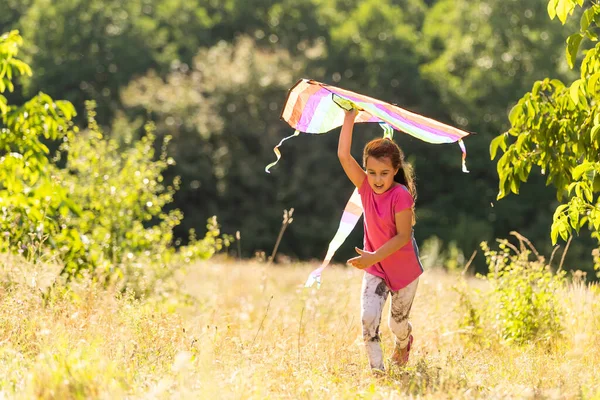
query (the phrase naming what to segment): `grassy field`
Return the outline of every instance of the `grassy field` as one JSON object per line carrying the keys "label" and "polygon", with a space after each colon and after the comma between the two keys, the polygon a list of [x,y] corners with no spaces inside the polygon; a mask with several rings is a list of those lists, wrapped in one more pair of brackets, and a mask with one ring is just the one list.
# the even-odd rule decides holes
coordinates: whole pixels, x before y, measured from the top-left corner
{"label": "grassy field", "polygon": [[[431,269],[422,276],[412,312],[415,342],[407,369],[392,369],[384,376],[373,376],[368,367],[360,330],[360,271],[335,265],[325,272],[322,289],[305,289],[301,286],[314,265],[269,266],[255,262],[238,263],[212,260],[194,266],[179,278],[181,292],[189,294],[187,302],[182,296],[138,298],[103,289],[88,278],[67,290],[58,288],[46,296],[40,295],[48,277],[4,260],[4,283],[10,279],[17,282],[0,286],[0,398],[126,398],[253,399],[276,398],[308,399],[479,398],[600,398],[600,296],[597,289],[573,283],[561,295],[565,312],[564,339],[551,346],[512,346],[498,342],[483,346],[471,343],[459,326],[458,295],[452,288],[464,278]],[[386,323],[382,324],[382,336],[387,357],[391,353],[392,338]],[[469,290],[484,283],[469,278]]]}

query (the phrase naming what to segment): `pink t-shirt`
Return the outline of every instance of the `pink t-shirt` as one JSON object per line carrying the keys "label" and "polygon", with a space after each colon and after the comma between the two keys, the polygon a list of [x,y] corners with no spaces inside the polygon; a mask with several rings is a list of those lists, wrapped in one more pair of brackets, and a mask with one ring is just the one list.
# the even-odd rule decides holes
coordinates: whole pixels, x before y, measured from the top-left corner
{"label": "pink t-shirt", "polygon": [[[403,210],[411,208],[414,202],[411,194],[404,185],[398,185],[381,194],[376,194],[368,183],[366,176],[360,187],[359,192],[364,210],[364,249],[372,252],[377,250],[397,233],[395,221],[395,214]],[[396,291],[407,286],[423,273],[423,269],[418,257],[418,249],[411,233],[411,240],[401,248],[380,262],[365,269],[369,273],[384,279],[389,289]]]}

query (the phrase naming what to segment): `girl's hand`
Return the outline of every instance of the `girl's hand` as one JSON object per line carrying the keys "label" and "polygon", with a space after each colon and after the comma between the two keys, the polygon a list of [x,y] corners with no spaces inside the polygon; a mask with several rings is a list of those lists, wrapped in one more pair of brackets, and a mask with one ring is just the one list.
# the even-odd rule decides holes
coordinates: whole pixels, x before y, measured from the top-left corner
{"label": "girl's hand", "polygon": [[345,117],[350,119],[354,120],[358,113],[358,111],[354,108],[353,108],[349,110],[344,110],[345,112]]}
{"label": "girl's hand", "polygon": [[362,270],[371,266],[377,262],[376,257],[374,252],[370,252],[354,247],[359,256],[350,259],[346,262],[354,267]]}

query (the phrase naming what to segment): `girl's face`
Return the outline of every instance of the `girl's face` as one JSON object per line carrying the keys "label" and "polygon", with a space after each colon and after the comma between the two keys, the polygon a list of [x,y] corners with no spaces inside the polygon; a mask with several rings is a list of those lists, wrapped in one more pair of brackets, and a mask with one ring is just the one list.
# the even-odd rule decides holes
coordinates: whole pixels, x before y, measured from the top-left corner
{"label": "girl's face", "polygon": [[366,164],[366,170],[368,182],[371,187],[376,194],[382,194],[392,187],[394,183],[394,177],[398,170],[397,168],[393,168],[390,157],[377,158],[368,156]]}

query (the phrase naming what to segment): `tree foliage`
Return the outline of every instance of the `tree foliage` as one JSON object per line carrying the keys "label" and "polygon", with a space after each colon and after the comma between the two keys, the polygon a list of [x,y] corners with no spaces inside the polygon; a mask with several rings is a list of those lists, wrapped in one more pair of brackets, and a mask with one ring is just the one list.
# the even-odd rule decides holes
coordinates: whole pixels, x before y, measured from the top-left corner
{"label": "tree foliage", "polygon": [[[173,161],[166,156],[167,136],[159,157],[155,160],[153,127],[148,126],[143,137],[134,143],[126,140],[122,147],[113,139],[105,139],[96,121],[92,103],[88,110],[88,128],[81,133],[71,122],[76,111],[69,102],[52,100],[48,95],[41,93],[21,106],[12,105],[0,95],[1,122],[0,127],[0,208],[0,228],[3,234],[0,238],[0,250],[19,253],[38,261],[46,256],[58,257],[64,265],[63,274],[68,277],[78,276],[83,270],[119,275],[130,280],[140,275],[129,270],[145,259],[147,269],[155,268],[155,278],[160,279],[173,271],[168,267],[173,260],[181,261],[208,257],[225,243],[219,236],[216,221],[210,220],[208,236],[200,241],[194,238],[181,255],[176,254],[173,245],[173,229],[180,223],[182,216],[179,210],[164,211],[172,201],[177,185],[167,187],[163,181],[163,172]],[[0,37],[0,93],[14,89],[13,79],[16,74],[31,75],[30,67],[16,57],[23,39],[14,31]],[[52,156],[46,141],[61,141],[59,152]],[[63,169],[57,166],[58,161],[65,163]]]}
{"label": "tree foliage", "polygon": [[[222,42],[211,48],[201,50],[194,60],[191,70],[174,69],[164,82],[155,72],[132,82],[123,92],[124,102],[128,107],[150,113],[150,118],[158,121],[156,130],[160,136],[172,135],[174,139],[170,146],[170,152],[178,157],[177,165],[172,168],[171,175],[182,176],[182,189],[178,192],[184,204],[183,211],[189,218],[184,229],[195,226],[207,211],[211,213],[229,209],[220,220],[230,231],[241,230],[244,235],[243,241],[253,247],[266,248],[271,245],[268,233],[270,227],[279,220],[279,212],[273,213],[278,207],[284,208],[302,189],[302,185],[308,178],[302,168],[304,162],[294,165],[290,175],[275,173],[266,180],[264,166],[274,158],[273,146],[285,132],[285,127],[278,123],[286,89],[294,83],[294,76],[302,65],[296,61],[284,50],[271,51],[258,48],[254,40],[247,37],[241,37],[233,44]],[[294,204],[305,210],[308,205]]]}
{"label": "tree foliage", "polygon": [[[303,258],[320,258],[339,221],[339,214],[351,190],[335,158],[336,134],[298,138],[283,147],[284,158],[270,176],[263,173],[261,167],[273,160],[272,147],[291,130],[278,118],[287,90],[298,78],[311,78],[349,88],[477,133],[466,139],[470,175],[460,173],[460,152],[456,146],[431,146],[399,132],[395,137],[416,169],[419,189],[417,240],[437,236],[470,254],[482,239],[491,240],[518,229],[546,250],[550,243],[547,232],[557,201],[539,174],[531,174],[520,196],[496,204],[497,182],[495,163],[478,155],[488,150],[491,138],[508,129],[507,112],[536,80],[549,76],[568,82],[576,79],[563,56],[566,33],[547,17],[548,1],[350,0],[207,0],[133,0],[129,2],[65,0],[0,0],[0,27],[20,28],[26,40],[21,55],[37,74],[13,82],[25,88],[6,95],[11,104],[23,104],[41,89],[52,97],[66,98],[80,111],[88,98],[97,102],[95,119],[103,132],[117,141],[117,153],[133,146],[123,139],[135,129],[134,141],[146,135],[143,127],[148,120],[154,121],[158,140],[154,147],[158,158],[163,137],[172,136],[166,151],[177,162],[164,170],[165,183],[181,175],[181,187],[167,207],[183,210],[185,217],[174,230],[177,240],[185,240],[191,227],[203,231],[207,218],[217,213],[228,232],[241,231],[244,255],[271,248],[277,236],[282,209],[295,208],[297,222],[286,231],[280,251]],[[571,28],[582,9],[557,0],[553,11]],[[355,155],[366,141],[381,134],[377,127],[359,126],[356,131]],[[571,245],[568,257],[576,258],[587,244],[579,240]],[[352,246],[340,249],[339,260],[352,253]],[[75,123],[85,126],[85,113],[78,113]],[[571,53],[579,41],[575,35],[569,40]],[[361,243],[358,229],[348,242]],[[270,79],[269,75],[287,77]]]}
{"label": "tree foliage", "polygon": [[48,216],[69,213],[73,205],[68,199],[66,190],[57,181],[56,174],[57,170],[50,161],[50,151],[44,140],[60,140],[72,129],[71,120],[75,114],[73,106],[67,101],[55,101],[46,94],[40,93],[20,106],[10,104],[3,93],[15,90],[13,80],[18,76],[30,76],[32,72],[29,66],[18,58],[19,48],[22,43],[22,39],[16,30],[0,36],[0,204],[1,210],[0,225],[3,235],[0,239],[0,248],[4,251],[24,252],[30,251],[35,242],[46,238],[46,235],[56,235],[60,230],[60,222]]}
{"label": "tree foliage", "polygon": [[[499,199],[511,192],[518,194],[521,182],[527,182],[533,166],[538,166],[547,177],[547,183],[555,187],[558,200],[563,202],[555,209],[551,233],[553,244],[560,237],[565,241],[573,231],[577,231],[586,226],[600,242],[600,142],[600,116],[597,105],[600,98],[598,81],[600,77],[600,44],[585,52],[580,68],[580,78],[566,85],[559,80],[550,78],[535,82],[531,91],[523,96],[510,112],[511,129],[495,138],[490,145],[491,157],[495,158],[498,149],[504,151],[497,164],[500,181]],[[592,5],[582,13],[580,31],[567,38],[566,55],[570,65],[575,66],[579,45],[585,36],[596,42],[595,27],[600,26],[600,6]],[[548,4],[548,12],[551,18],[558,17],[564,24],[577,5],[582,5],[584,1],[552,0]]]}

